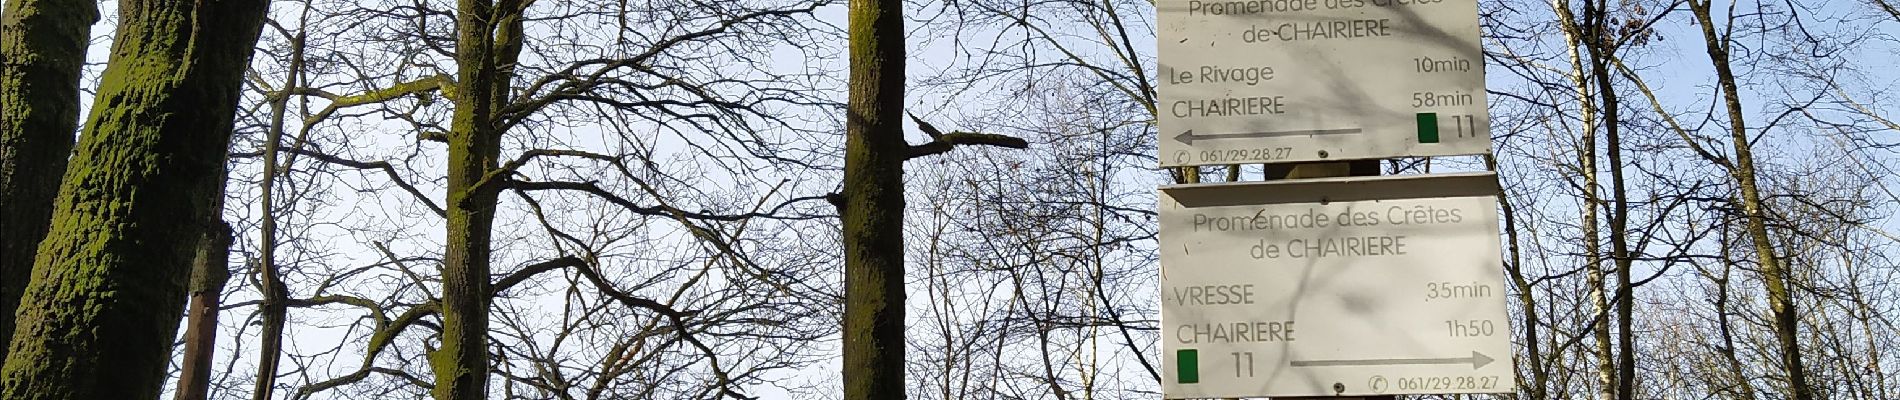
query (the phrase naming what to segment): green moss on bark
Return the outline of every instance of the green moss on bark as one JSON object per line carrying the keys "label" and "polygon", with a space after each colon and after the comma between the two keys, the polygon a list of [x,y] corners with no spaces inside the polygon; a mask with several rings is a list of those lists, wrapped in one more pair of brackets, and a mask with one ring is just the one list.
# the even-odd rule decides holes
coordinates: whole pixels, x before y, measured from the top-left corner
{"label": "green moss on bark", "polygon": [[78,115],[79,76],[83,65],[90,25],[99,18],[95,3],[90,0],[17,0],[6,2],[4,16],[0,22],[0,74],[0,360],[7,358],[7,340],[15,330],[14,313],[29,277],[37,247],[48,229],[55,197],[72,148]]}
{"label": "green moss on bark", "polygon": [[842,334],[844,399],[900,399],[905,397],[904,287],[903,216],[904,209],[903,164],[909,149],[902,136],[904,81],[904,38],[901,0],[851,0],[849,6],[850,91],[847,109],[846,154],[841,210],[845,264],[845,311]]}
{"label": "green moss on bark", "polygon": [[166,372],[199,236],[177,234],[180,229],[203,230],[217,213],[214,198],[223,178],[224,154],[229,142],[241,80],[267,7],[263,0],[134,0],[123,2],[112,54],[87,124],[56,200],[50,230],[41,246],[18,313],[20,323],[4,368],[0,368],[0,399],[130,399],[158,397]]}
{"label": "green moss on bark", "polygon": [[496,123],[498,113],[508,100],[508,84],[512,78],[511,67],[521,48],[520,16],[525,3],[513,0],[459,0],[458,5],[457,77],[454,93],[455,108],[450,132],[446,137],[449,160],[447,171],[447,243],[442,270],[442,345],[428,356],[436,380],[432,395],[439,400],[485,400],[488,360],[486,336],[489,322],[487,313],[490,303],[491,237],[498,187],[479,183],[499,166],[501,130]]}

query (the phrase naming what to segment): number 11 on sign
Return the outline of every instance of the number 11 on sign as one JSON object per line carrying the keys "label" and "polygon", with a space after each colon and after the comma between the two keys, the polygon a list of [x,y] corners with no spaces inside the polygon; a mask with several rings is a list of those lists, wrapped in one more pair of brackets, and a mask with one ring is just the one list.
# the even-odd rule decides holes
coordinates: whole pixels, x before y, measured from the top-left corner
{"label": "number 11 on sign", "polygon": [[[1438,113],[1432,112],[1416,113],[1417,129],[1417,139],[1419,143],[1439,143],[1440,122]],[[1448,116],[1454,124],[1453,132],[1457,138],[1469,138],[1478,136],[1476,118],[1472,115],[1452,115]]]}
{"label": "number 11 on sign", "polygon": [[[1234,352],[1231,353],[1234,358],[1236,377],[1254,377],[1254,352]],[[1243,367],[1243,360],[1244,362],[1244,370]]]}

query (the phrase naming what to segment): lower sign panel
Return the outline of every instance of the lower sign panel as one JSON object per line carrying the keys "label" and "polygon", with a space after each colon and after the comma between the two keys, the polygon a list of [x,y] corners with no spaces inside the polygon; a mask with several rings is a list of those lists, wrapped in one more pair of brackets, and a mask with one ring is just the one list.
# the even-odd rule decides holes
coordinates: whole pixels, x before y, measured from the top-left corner
{"label": "lower sign panel", "polygon": [[1511,337],[1500,254],[1495,175],[1486,173],[1422,177],[1383,177],[1164,187],[1160,197],[1164,390],[1165,398],[1482,393],[1514,392]]}

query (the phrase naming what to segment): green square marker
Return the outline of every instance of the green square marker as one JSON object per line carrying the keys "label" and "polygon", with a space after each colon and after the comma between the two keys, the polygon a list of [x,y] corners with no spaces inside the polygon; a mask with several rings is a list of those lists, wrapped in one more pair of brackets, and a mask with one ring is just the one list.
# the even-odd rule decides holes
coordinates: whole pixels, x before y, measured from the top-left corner
{"label": "green square marker", "polygon": [[1194,349],[1182,349],[1177,351],[1177,357],[1175,365],[1177,369],[1177,382],[1184,384],[1198,383],[1198,352]]}
{"label": "green square marker", "polygon": [[1417,129],[1417,137],[1419,143],[1439,143],[1438,124],[1437,113],[1416,113]]}

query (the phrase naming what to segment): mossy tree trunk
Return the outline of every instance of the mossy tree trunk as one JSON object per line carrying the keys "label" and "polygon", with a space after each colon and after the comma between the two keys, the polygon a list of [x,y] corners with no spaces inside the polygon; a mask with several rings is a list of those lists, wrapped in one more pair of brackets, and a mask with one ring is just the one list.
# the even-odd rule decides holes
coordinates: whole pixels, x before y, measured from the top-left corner
{"label": "mossy tree trunk", "polygon": [[187,282],[202,234],[178,234],[181,229],[200,232],[212,229],[218,213],[215,197],[222,179],[242,79],[268,4],[261,0],[130,0],[123,2],[112,53],[87,124],[58,195],[47,238],[42,243],[17,316],[28,323],[17,326],[4,368],[0,368],[0,398],[19,400],[137,399],[159,397],[187,292]]}
{"label": "mossy tree trunk", "polygon": [[842,335],[844,399],[905,399],[904,359],[905,347],[904,326],[905,316],[903,225],[904,200],[903,165],[908,147],[903,137],[902,123],[905,76],[905,57],[902,0],[850,0],[849,5],[849,91],[845,145],[845,164],[841,209],[844,258],[845,306]]}
{"label": "mossy tree trunk", "polygon": [[455,104],[451,130],[446,138],[449,160],[447,175],[447,243],[442,270],[442,307],[443,329],[440,348],[433,351],[429,358],[435,375],[434,398],[441,400],[481,400],[486,398],[488,309],[491,302],[490,264],[492,227],[501,179],[488,176],[499,170],[500,143],[503,131],[498,117],[508,101],[514,65],[522,46],[522,16],[528,3],[524,0],[460,0],[458,4],[457,77],[456,90],[448,96]]}
{"label": "mossy tree trunk", "polygon": [[90,25],[99,18],[94,0],[14,0],[5,2],[4,16],[0,22],[0,77],[0,361],[7,357],[6,341],[14,330],[14,314],[30,275],[36,250],[48,229],[54,200],[71,151],[78,120],[79,79],[85,57]]}
{"label": "mossy tree trunk", "polygon": [[1019,149],[1028,148],[1027,141],[1005,135],[958,131],[944,132],[912,115],[920,130],[933,139],[928,144],[908,145],[903,131],[905,72],[904,26],[901,0],[850,0],[848,7],[849,72],[844,179],[840,195],[832,199],[841,211],[844,261],[843,377],[844,399],[905,399],[905,259],[903,243],[903,215],[906,208],[903,164],[910,159],[942,154],[960,146],[990,146]]}
{"label": "mossy tree trunk", "polygon": [[1818,396],[1809,384],[1799,342],[1799,323],[1793,291],[1788,282],[1790,276],[1787,265],[1778,257],[1768,231],[1765,205],[1757,181],[1757,173],[1736,78],[1731,67],[1729,34],[1717,31],[1712,18],[1712,2],[1690,0],[1689,7],[1702,33],[1707,53],[1714,67],[1728,121],[1728,128],[1734,153],[1734,162],[1730,172],[1739,186],[1741,207],[1746,221],[1746,230],[1756,253],[1770,308],[1776,342],[1781,349],[1780,362],[1788,375],[1789,395],[1796,400],[1811,400]]}

